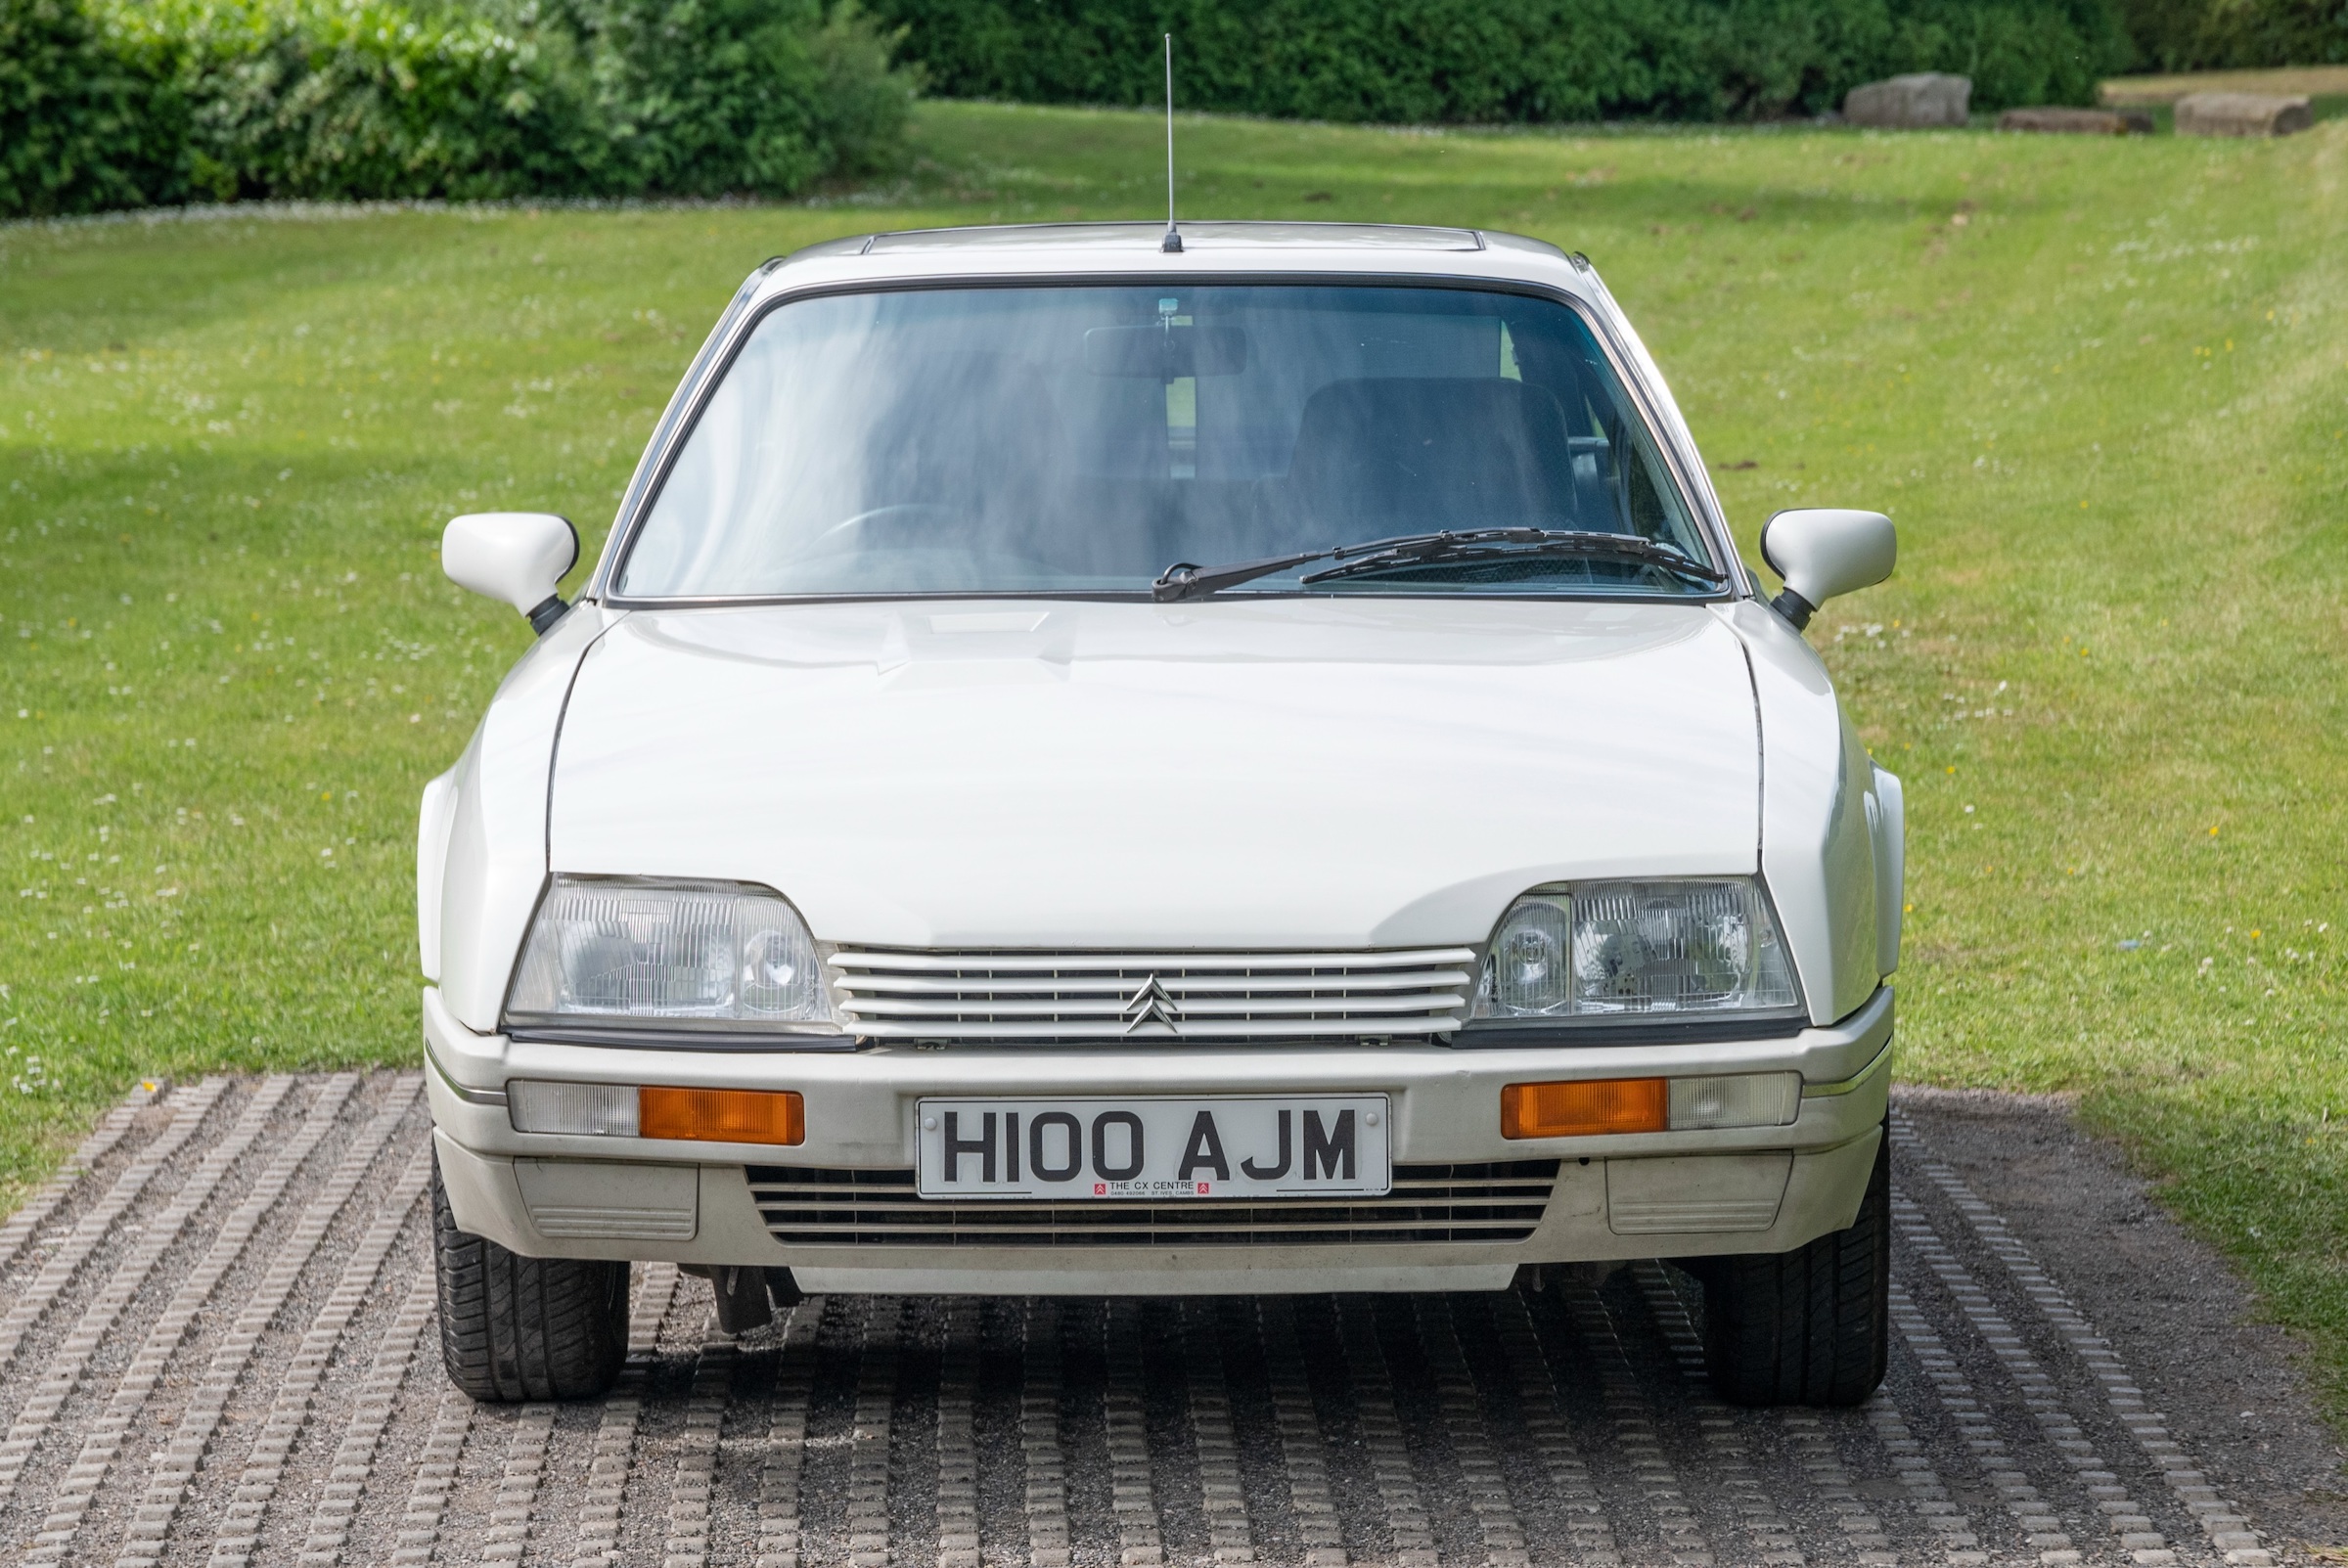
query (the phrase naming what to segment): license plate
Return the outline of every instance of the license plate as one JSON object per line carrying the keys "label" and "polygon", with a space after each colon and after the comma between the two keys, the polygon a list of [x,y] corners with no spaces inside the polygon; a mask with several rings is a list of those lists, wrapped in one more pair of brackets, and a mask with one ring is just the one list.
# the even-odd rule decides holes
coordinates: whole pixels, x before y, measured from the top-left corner
{"label": "license plate", "polygon": [[920,1142],[918,1192],[925,1199],[1179,1200],[1381,1195],[1390,1189],[1389,1104],[1382,1094],[1328,1097],[1073,1099],[922,1099],[917,1108]]}

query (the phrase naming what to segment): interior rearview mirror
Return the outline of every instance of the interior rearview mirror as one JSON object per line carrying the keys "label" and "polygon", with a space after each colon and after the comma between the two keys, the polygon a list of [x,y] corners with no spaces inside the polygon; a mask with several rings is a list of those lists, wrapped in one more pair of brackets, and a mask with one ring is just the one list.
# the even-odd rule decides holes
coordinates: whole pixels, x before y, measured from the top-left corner
{"label": "interior rearview mirror", "polygon": [[1136,326],[1097,328],[1085,332],[1085,368],[1095,376],[1161,380],[1238,375],[1244,370],[1248,358],[1245,333],[1238,328]]}
{"label": "interior rearview mirror", "polygon": [[1771,516],[1763,526],[1759,548],[1765,561],[1784,581],[1784,590],[1772,604],[1797,630],[1805,626],[1818,607],[1829,599],[1878,583],[1890,577],[1896,561],[1896,535],[1893,521],[1883,514],[1868,511],[1817,508],[1781,511]]}
{"label": "interior rearview mirror", "polygon": [[467,514],[450,519],[444,530],[441,551],[442,567],[450,579],[463,588],[509,604],[528,617],[534,630],[542,637],[569,607],[556,593],[560,581],[580,556],[577,532],[567,519],[557,515],[528,513]]}

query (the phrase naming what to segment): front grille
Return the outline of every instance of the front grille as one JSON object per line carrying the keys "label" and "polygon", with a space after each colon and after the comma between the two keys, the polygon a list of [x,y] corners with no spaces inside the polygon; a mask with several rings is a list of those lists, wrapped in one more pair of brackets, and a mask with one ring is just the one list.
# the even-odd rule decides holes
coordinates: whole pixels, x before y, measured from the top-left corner
{"label": "front grille", "polygon": [[1475,952],[1456,947],[1364,952],[1198,954],[890,951],[840,948],[827,959],[840,1011],[854,1033],[870,1038],[950,1041],[1037,1040],[1241,1041],[1448,1035],[1465,1020],[1475,975]]}
{"label": "front grille", "polygon": [[924,1201],[916,1193],[916,1172],[752,1166],[745,1171],[755,1202],[776,1240],[790,1245],[1097,1247],[1196,1245],[1253,1246],[1523,1241],[1542,1219],[1560,1162],[1552,1160],[1396,1166],[1389,1195],[1339,1202],[1298,1199],[1145,1204],[1108,1200],[1075,1204],[1010,1200],[971,1202]]}

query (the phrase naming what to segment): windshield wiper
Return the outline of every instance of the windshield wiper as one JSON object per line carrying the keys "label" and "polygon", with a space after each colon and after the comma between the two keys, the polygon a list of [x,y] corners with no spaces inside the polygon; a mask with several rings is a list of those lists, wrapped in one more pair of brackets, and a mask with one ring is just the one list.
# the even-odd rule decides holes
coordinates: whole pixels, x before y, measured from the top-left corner
{"label": "windshield wiper", "polygon": [[[1210,594],[1333,555],[1336,549],[1324,549],[1288,556],[1235,562],[1207,568],[1189,561],[1172,563],[1152,581],[1152,598],[1159,603],[1171,603]],[[1400,539],[1380,543],[1400,543]]]}
{"label": "windshield wiper", "polygon": [[1431,540],[1395,543],[1366,554],[1358,546],[1347,550],[1338,563],[1298,579],[1305,585],[1389,569],[1449,562],[1476,562],[1526,557],[1561,557],[1615,560],[1654,566],[1711,587],[1726,583],[1727,574],[1697,562],[1675,550],[1637,536],[1579,530],[1548,530],[1529,528],[1494,529],[1434,536]]}
{"label": "windshield wiper", "polygon": [[1190,562],[1173,563],[1151,585],[1155,601],[1169,603],[1201,597],[1322,559],[1338,563],[1299,579],[1306,585],[1364,572],[1447,560],[1479,560],[1520,556],[1575,556],[1653,564],[1708,585],[1721,585],[1728,577],[1674,551],[1638,537],[1595,531],[1507,527],[1403,535],[1204,568]]}

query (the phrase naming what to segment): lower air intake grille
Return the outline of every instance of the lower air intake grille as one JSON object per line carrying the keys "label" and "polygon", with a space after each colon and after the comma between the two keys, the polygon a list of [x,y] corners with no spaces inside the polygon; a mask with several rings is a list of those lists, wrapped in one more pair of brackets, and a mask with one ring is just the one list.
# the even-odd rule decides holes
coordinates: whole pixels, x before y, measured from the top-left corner
{"label": "lower air intake grille", "polygon": [[754,1198],[775,1239],[790,1245],[1096,1247],[1196,1245],[1260,1246],[1523,1241],[1540,1223],[1558,1168],[1557,1159],[1507,1162],[1396,1166],[1389,1194],[1335,1203],[1294,1198],[1257,1203],[1223,1201],[1154,1204],[1109,1201],[1065,1204],[1028,1201],[928,1202],[917,1196],[915,1172],[754,1166],[745,1171]]}

